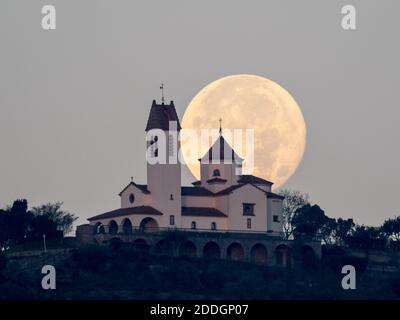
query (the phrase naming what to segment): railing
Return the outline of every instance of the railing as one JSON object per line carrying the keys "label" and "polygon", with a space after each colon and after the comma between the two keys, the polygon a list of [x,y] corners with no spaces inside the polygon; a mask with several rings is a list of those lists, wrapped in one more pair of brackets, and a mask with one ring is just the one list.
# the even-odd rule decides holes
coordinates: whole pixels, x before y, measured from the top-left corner
{"label": "railing", "polygon": [[200,229],[184,228],[162,227],[148,227],[144,228],[136,227],[132,227],[132,229],[120,232],[112,233],[113,232],[95,233],[97,234],[101,234],[113,236],[125,236],[141,234],[144,235],[160,234],[164,234],[170,232],[174,232],[185,233],[201,237],[205,235],[222,236],[237,236],[246,237],[263,236],[266,238],[274,238],[272,239],[282,238],[282,233],[273,232],[269,232],[249,230],[244,231],[242,230],[224,230],[218,229],[214,230],[208,229]]}

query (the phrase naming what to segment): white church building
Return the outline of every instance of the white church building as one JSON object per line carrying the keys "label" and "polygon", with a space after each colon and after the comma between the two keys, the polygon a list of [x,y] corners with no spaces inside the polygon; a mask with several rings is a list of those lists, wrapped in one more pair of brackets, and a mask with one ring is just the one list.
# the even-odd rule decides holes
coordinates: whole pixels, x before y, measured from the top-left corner
{"label": "white church building", "polygon": [[[119,194],[121,201],[121,206],[115,210],[97,215],[88,219],[91,226],[95,227],[95,233],[115,234],[130,233],[136,230],[143,232],[149,232],[167,229],[177,229],[196,232],[228,232],[263,233],[273,236],[280,236],[282,231],[282,205],[283,197],[272,192],[271,188],[273,183],[252,175],[237,174],[240,170],[242,161],[224,138],[220,130],[220,135],[206,154],[200,160],[200,166],[201,178],[190,186],[181,186],[181,163],[147,163],[147,184],[141,184],[131,181]],[[159,104],[153,101],[147,123],[146,132],[153,130],[164,133],[167,140],[171,138],[169,125],[171,121],[177,123],[176,132],[181,129],[173,101],[168,104]],[[164,149],[157,147],[158,135],[153,135],[151,141],[146,142],[154,156],[159,156],[159,151]],[[166,146],[171,146],[172,141],[166,141]],[[170,148],[164,148],[165,152],[170,153]],[[219,161],[213,161],[216,154]]]}

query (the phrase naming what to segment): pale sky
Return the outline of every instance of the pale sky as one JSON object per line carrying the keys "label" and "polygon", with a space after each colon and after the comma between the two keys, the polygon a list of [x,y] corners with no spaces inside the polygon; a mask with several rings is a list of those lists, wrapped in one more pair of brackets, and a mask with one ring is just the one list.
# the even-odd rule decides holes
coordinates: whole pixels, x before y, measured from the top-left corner
{"label": "pale sky", "polygon": [[[307,144],[301,165],[284,187],[308,192],[313,202],[319,204],[330,217],[352,217],[359,223],[378,225],[385,219],[400,213],[398,194],[400,189],[399,106],[399,18],[400,2],[396,0],[369,0],[349,1],[357,8],[357,30],[347,32],[341,28],[341,7],[350,2],[333,0],[275,1],[209,1],[153,1],[1,0],[0,8],[0,208],[10,204],[17,198],[27,198],[31,206],[47,202],[64,201],[64,208],[80,216],[79,223],[85,223],[85,218],[120,207],[118,194],[133,176],[136,182],[145,182],[144,131],[152,99],[160,99],[159,84],[165,83],[167,101],[174,100],[180,118],[193,96],[207,84],[224,76],[243,73],[259,75],[275,81],[289,91],[301,107],[307,126]],[[41,7],[52,3],[57,11],[57,30],[46,31],[41,28]],[[185,171],[183,184],[193,181]]]}

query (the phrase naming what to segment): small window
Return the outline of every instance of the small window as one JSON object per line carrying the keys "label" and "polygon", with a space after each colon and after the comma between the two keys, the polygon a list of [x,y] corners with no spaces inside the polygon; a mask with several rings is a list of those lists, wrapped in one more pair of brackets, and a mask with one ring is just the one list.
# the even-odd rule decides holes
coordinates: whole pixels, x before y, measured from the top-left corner
{"label": "small window", "polygon": [[196,229],[197,228],[196,223],[197,222],[193,221],[191,223],[191,229]]}
{"label": "small window", "polygon": [[248,218],[247,221],[247,228],[250,229],[251,229],[251,218]]}
{"label": "small window", "polygon": [[170,200],[174,200],[173,194],[170,194]]}
{"label": "small window", "polygon": [[154,153],[154,157],[158,157],[158,149],[155,149]]}
{"label": "small window", "polygon": [[175,219],[174,215],[171,215],[170,218],[170,225],[175,225]]}
{"label": "small window", "polygon": [[132,205],[134,203],[135,199],[134,193],[133,195],[132,192],[129,196],[129,201]]}
{"label": "small window", "polygon": [[213,176],[216,177],[220,177],[221,173],[220,175],[220,170],[219,169],[215,169],[213,172]]}
{"label": "small window", "polygon": [[254,215],[254,205],[256,204],[244,203],[243,204],[243,215],[252,216]]}
{"label": "small window", "polygon": [[211,224],[211,230],[216,230],[217,228],[216,224],[217,223],[213,222]]}
{"label": "small window", "polygon": [[279,220],[279,216],[278,215],[274,215],[273,218],[273,222],[281,222]]}

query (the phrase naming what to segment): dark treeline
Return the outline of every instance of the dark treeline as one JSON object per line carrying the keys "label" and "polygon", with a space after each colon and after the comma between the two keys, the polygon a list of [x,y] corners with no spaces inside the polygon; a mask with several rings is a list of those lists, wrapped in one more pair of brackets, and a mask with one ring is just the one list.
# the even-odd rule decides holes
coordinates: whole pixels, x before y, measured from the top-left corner
{"label": "dark treeline", "polygon": [[283,228],[285,239],[312,239],[321,240],[324,245],[333,245],[370,250],[371,249],[397,249],[400,238],[400,216],[385,220],[381,226],[377,227],[361,225],[354,223],[353,219],[333,218],[326,215],[324,211],[316,204],[312,205],[309,200],[309,196],[298,191],[288,190],[283,190],[279,193],[285,196],[283,208]]}
{"label": "dark treeline", "polygon": [[0,211],[0,249],[3,251],[15,246],[25,243],[29,241],[42,239],[43,235],[46,235],[46,239],[60,239],[66,234],[72,230],[73,224],[77,217],[68,212],[61,210],[62,203],[49,203],[29,209],[27,200],[23,199],[14,201],[13,205],[1,210]]}

